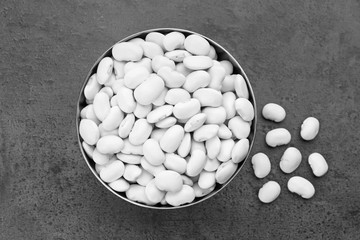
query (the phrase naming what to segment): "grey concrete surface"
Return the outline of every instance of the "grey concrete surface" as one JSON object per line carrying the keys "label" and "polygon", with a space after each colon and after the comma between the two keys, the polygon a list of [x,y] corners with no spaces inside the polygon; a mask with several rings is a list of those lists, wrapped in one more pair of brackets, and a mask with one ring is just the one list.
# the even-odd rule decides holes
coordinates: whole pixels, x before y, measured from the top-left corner
{"label": "grey concrete surface", "polygon": [[[360,233],[360,134],[360,2],[355,0],[343,1],[237,1],[233,0],[217,1],[89,1],[81,0],[43,1],[37,0],[27,1],[1,0],[0,8],[0,239],[247,239],[359,239]],[[156,211],[137,207],[115,197],[95,179],[82,158],[77,142],[75,124],[76,101],[85,76],[100,54],[117,41],[138,31],[159,27],[175,27],[188,29],[206,35],[221,44],[237,58],[247,74],[255,91],[259,115],[263,105],[268,102],[276,102],[284,106],[288,114],[284,122],[277,124],[266,121],[260,117],[253,154],[261,151],[268,154],[272,163],[271,173],[266,179],[258,180],[253,176],[250,160],[229,186],[214,197],[199,205],[174,211]],[[277,165],[285,147],[271,149],[264,144],[266,131],[279,126],[289,129],[293,138],[289,146],[299,147],[304,157],[299,169],[288,175],[283,174]],[[286,187],[287,181],[293,175],[305,176],[315,185],[316,193],[312,199],[304,200],[288,191]],[[270,205],[261,204],[257,198],[257,190],[268,180],[277,180],[283,188],[280,197]],[[299,129],[302,121],[309,116],[315,116],[321,121],[320,135],[313,142],[302,142],[299,137]],[[330,170],[323,178],[313,177],[306,156],[315,151],[322,153],[328,161]]]}

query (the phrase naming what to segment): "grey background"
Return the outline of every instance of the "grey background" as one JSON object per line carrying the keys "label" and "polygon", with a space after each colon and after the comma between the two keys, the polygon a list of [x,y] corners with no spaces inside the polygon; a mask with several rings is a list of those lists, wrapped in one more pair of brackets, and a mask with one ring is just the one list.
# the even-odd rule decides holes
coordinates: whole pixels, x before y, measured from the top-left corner
{"label": "grey background", "polygon": [[[360,239],[360,181],[359,136],[360,112],[360,2],[355,0],[345,1],[168,1],[65,1],[25,1],[1,0],[0,5],[0,135],[0,239],[241,239]],[[255,92],[259,116],[261,108],[269,101],[283,105],[288,114],[284,122],[276,125],[259,117],[258,130],[252,154],[261,151],[269,155],[272,163],[271,174],[265,179],[256,179],[252,173],[251,162],[247,162],[239,175],[219,194],[199,205],[174,211],[155,211],[134,206],[117,198],[103,187],[94,177],[83,160],[77,142],[75,125],[76,103],[85,75],[98,57],[115,42],[138,31],[159,27],[175,27],[188,29],[206,35],[221,44],[236,57],[249,77]],[[271,149],[264,144],[266,131],[280,126],[288,129],[292,134],[291,146],[296,146],[303,154],[303,161],[296,172],[285,176],[277,166],[285,147]],[[294,175],[304,176],[314,183],[317,192],[311,200],[303,200],[286,189],[287,180]],[[268,180],[277,180],[283,189],[280,197],[270,205],[261,204],[257,198],[257,191]],[[299,140],[299,127],[307,116],[316,116],[321,123],[320,135],[310,143]],[[330,170],[323,178],[314,178],[307,163],[307,156],[314,151],[322,153],[328,161]]]}

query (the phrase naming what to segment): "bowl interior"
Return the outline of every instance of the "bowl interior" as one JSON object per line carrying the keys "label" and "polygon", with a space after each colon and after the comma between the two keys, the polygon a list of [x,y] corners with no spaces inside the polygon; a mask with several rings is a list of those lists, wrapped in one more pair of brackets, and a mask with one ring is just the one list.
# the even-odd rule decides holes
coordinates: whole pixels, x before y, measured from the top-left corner
{"label": "bowl interior", "polygon": [[231,54],[220,45],[211,39],[198,33],[187,30],[174,28],[160,28],[156,29],[150,29],[129,36],[119,41],[120,42],[125,42],[134,38],[141,38],[145,39],[146,35],[151,32],[159,32],[165,34],[173,31],[177,31],[182,33],[186,36],[193,34],[199,35],[205,38],[215,49],[219,60],[228,60],[234,65],[233,74],[241,74],[246,81],[249,92],[249,101],[254,105],[255,117],[252,122],[250,135],[248,137],[250,144],[249,151],[244,161],[238,164],[238,168],[234,175],[225,183],[221,185],[217,183],[214,190],[209,194],[201,198],[197,198],[191,203],[175,207],[167,205],[158,204],[158,205],[151,206],[130,200],[125,195],[125,193],[120,193],[113,190],[104,182],[101,179],[98,175],[95,169],[95,162],[87,155],[83,149],[79,132],[80,113],[81,109],[87,105],[84,94],[84,89],[91,75],[97,71],[97,67],[101,59],[105,57],[112,57],[112,46],[97,60],[88,73],[82,86],[77,104],[76,124],[78,141],[82,154],[88,166],[97,179],[110,191],[117,196],[130,203],[143,207],[157,209],[176,209],[190,206],[201,202],[212,197],[216,194],[232,181],[233,178],[238,174],[245,163],[250,153],[254,143],[257,121],[257,112],[255,99],[252,87],[245,73],[239,64]]}

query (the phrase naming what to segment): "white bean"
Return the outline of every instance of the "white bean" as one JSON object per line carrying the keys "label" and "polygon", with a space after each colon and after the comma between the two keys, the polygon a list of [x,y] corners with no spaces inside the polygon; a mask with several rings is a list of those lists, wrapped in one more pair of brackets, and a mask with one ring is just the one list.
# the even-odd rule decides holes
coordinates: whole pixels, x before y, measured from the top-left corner
{"label": "white bean", "polygon": [[136,117],[139,118],[144,118],[150,113],[152,109],[152,105],[151,104],[147,105],[142,105],[138,103],[137,103],[135,108],[134,112],[133,112]]}
{"label": "white bean", "polygon": [[300,134],[303,139],[307,141],[313,140],[317,135],[319,131],[320,124],[318,120],[319,119],[317,119],[313,117],[307,117],[303,122],[301,126],[301,130]]}
{"label": "white bean", "polygon": [[226,112],[226,119],[229,119],[234,117],[236,113],[235,105],[236,95],[232,92],[227,92],[223,94],[223,98],[222,105],[224,108]]}
{"label": "white bean", "polygon": [[126,193],[126,197],[131,200],[149,205],[153,205],[156,204],[152,202],[146,197],[145,188],[144,186],[141,186],[137,184],[131,184],[129,188],[125,193]]}
{"label": "white bean", "polygon": [[175,70],[175,62],[171,60],[166,57],[159,55],[153,58],[151,62],[151,66],[154,72],[158,73],[158,72],[161,68],[166,66],[172,68],[170,69]]}
{"label": "white bean", "polygon": [[162,191],[173,192],[177,192],[181,190],[183,185],[183,181],[181,175],[178,173],[174,171],[170,170],[166,170],[160,172],[155,175],[155,184],[158,189]]}
{"label": "white bean", "polygon": [[165,118],[157,122],[156,122],[155,126],[159,128],[169,128],[175,125],[177,121],[178,120],[174,117],[168,117],[166,118]]}
{"label": "white bean", "polygon": [[155,166],[161,165],[165,160],[165,155],[163,151],[162,151],[158,142],[159,141],[157,141],[153,139],[147,139],[143,145],[143,151],[145,159],[151,164]]}
{"label": "white bean", "polygon": [[165,36],[164,34],[157,32],[151,32],[147,34],[145,38],[145,41],[152,42],[156,43],[157,44],[163,48],[161,49],[165,49],[163,45],[163,40]]}
{"label": "white bean", "polygon": [[286,112],[284,108],[277,104],[273,103],[269,103],[265,105],[262,110],[262,114],[264,118],[275,122],[280,122],[284,120],[286,116]]}
{"label": "white bean", "polygon": [[165,152],[169,153],[173,153],[177,150],[181,143],[185,133],[184,134],[184,129],[179,125],[174,125],[167,130],[160,140],[160,146]]}
{"label": "white bean", "polygon": [[312,197],[315,193],[315,189],[311,182],[304,178],[299,176],[295,176],[290,178],[287,184],[289,191],[295,193],[299,195],[303,198],[308,199]]}
{"label": "white bean", "polygon": [[126,62],[122,61],[120,61],[114,60],[114,64],[113,68],[115,75],[115,79],[122,79],[124,77],[125,73],[124,67],[125,67]]}
{"label": "white bean", "polygon": [[119,129],[118,133],[121,138],[127,138],[131,130],[132,129],[135,122],[135,118],[134,114],[127,114],[126,116],[121,123],[119,127]]}
{"label": "white bean", "polygon": [[194,71],[190,73],[186,76],[186,78],[185,82],[182,87],[189,92],[193,92],[200,88],[203,88],[208,86],[210,82],[211,78],[209,73],[205,71],[201,70],[199,71]]}
{"label": "white bean", "polygon": [[186,67],[192,70],[204,70],[208,69],[213,66],[213,61],[210,57],[206,56],[189,56],[184,58],[183,62],[185,66]]}
{"label": "white bean", "polygon": [[141,159],[141,167],[154,176],[159,173],[159,172],[164,171],[166,170],[164,166],[162,165],[157,166],[151,165],[143,156]]}
{"label": "white bean", "polygon": [[185,173],[187,165],[187,163],[185,159],[176,154],[171,153],[167,153],[166,155],[166,159],[165,160],[164,165],[168,170],[172,170],[177,172],[180,174],[181,174]]}
{"label": "white bean", "polygon": [[159,106],[157,107],[164,105],[165,103],[165,98],[168,91],[168,90],[165,86],[163,90],[160,94],[156,99],[152,102],[154,106]]}
{"label": "white bean", "polygon": [[140,84],[134,91],[134,96],[137,102],[143,105],[148,105],[155,101],[157,97],[161,94],[165,86],[163,81],[160,77],[155,74],[151,74],[147,79],[147,80]]}
{"label": "white bean", "polygon": [[171,105],[165,105],[158,107],[150,112],[147,116],[146,118],[149,123],[155,123],[159,122],[159,121],[164,119],[172,114],[173,110],[173,106]]}
{"label": "white bean", "polygon": [[232,137],[232,133],[230,129],[224,124],[221,124],[219,128],[218,135],[219,138],[222,139],[230,139]]}
{"label": "white bean", "polygon": [[180,102],[184,102],[189,101],[191,97],[188,91],[185,90],[181,88],[172,88],[167,91],[165,98],[165,102],[172,105],[175,105]]}
{"label": "white bean", "polygon": [[124,114],[120,109],[118,106],[115,106],[111,108],[109,113],[102,123],[103,128],[106,130],[110,131],[118,128],[123,120],[124,118]]}
{"label": "white bean", "polygon": [[187,76],[193,71],[185,67],[185,65],[181,62],[177,64],[176,65],[176,71],[177,71],[187,77]]}
{"label": "white bean", "polygon": [[112,49],[112,54],[114,58],[118,61],[138,61],[142,58],[143,54],[143,49],[138,45],[134,43],[128,42],[122,42],[114,45]]}
{"label": "white bean", "polygon": [[290,173],[296,170],[300,164],[302,159],[302,157],[301,152],[296,148],[294,147],[290,147],[286,149],[281,158],[279,165],[280,165],[280,169],[285,173]]}
{"label": "white bean", "polygon": [[232,150],[231,157],[231,159],[234,163],[238,163],[244,160],[249,152],[250,144],[248,139],[240,139],[234,146]]}
{"label": "white bean", "polygon": [[223,80],[221,88],[221,92],[225,93],[227,92],[231,92],[235,90],[234,82],[235,82],[236,75],[226,75]]}
{"label": "white bean", "polygon": [[191,117],[186,123],[184,127],[184,129],[186,132],[190,132],[194,131],[199,128],[205,123],[207,115],[203,113],[199,113]]}
{"label": "white bean", "polygon": [[118,159],[125,163],[132,164],[140,164],[141,162],[142,155],[129,154],[121,153],[117,153],[116,156]]}
{"label": "white bean", "polygon": [[244,98],[249,99],[249,94],[246,82],[245,81],[244,77],[239,74],[236,74],[235,77],[234,82],[234,86],[236,93],[239,98]]}
{"label": "white bean", "polygon": [[176,49],[182,48],[185,40],[185,38],[184,34],[181,33],[176,31],[174,31],[165,35],[163,42],[164,48],[168,51],[172,51]]}
{"label": "white bean", "polygon": [[153,126],[146,121],[146,119],[138,119],[134,124],[134,125],[129,135],[129,141],[134,145],[140,145],[144,143],[149,137],[152,131],[153,127]]}
{"label": "white bean", "polygon": [[193,183],[192,179],[185,175],[181,175],[182,179],[183,179],[183,183],[184,185],[193,186],[194,185],[194,181]]}
{"label": "white bean", "polygon": [[163,66],[158,70],[157,74],[164,80],[166,87],[171,88],[177,88],[181,87],[184,83],[186,79],[186,77],[182,74],[180,73],[168,66]]}
{"label": "white bean", "polygon": [[84,140],[82,143],[82,146],[86,154],[91,158],[93,157],[93,154],[95,147],[86,143]]}
{"label": "white bean", "polygon": [[154,180],[154,176],[150,173],[144,169],[142,169],[142,171],[141,175],[137,178],[136,182],[140,185],[142,186],[146,186],[153,178]]}
{"label": "white bean", "polygon": [[103,92],[107,94],[109,97],[109,99],[113,97],[113,91],[111,87],[104,87],[98,92]]}
{"label": "white bean", "polygon": [[187,185],[183,185],[180,191],[176,192],[170,192],[166,193],[165,198],[166,202],[171,205],[174,206],[178,206],[182,205],[186,203],[190,203],[194,201],[195,197],[195,193],[193,188],[192,187]]}
{"label": "white bean", "polygon": [[121,178],[118,178],[120,179],[114,181],[110,183],[109,184],[110,187],[114,190],[118,192],[124,192],[128,190],[130,186],[130,185],[125,179]]}
{"label": "white bean", "polygon": [[180,145],[178,149],[177,150],[178,155],[184,158],[185,157],[190,153],[191,145],[191,137],[190,133],[185,133],[183,140],[182,140]]}
{"label": "white bean", "polygon": [[85,142],[90,145],[92,145],[96,144],[96,143],[100,137],[100,132],[98,127],[94,121],[87,119],[82,119],[80,122],[79,127],[79,131],[80,135]]}
{"label": "white bean", "polygon": [[198,182],[199,187],[203,189],[207,189],[212,187],[216,182],[215,176],[215,172],[212,172],[202,171],[200,174]]}
{"label": "white bean", "polygon": [[150,76],[150,72],[145,67],[141,66],[137,67],[136,67],[127,72],[124,77],[124,84],[127,88],[132,89],[134,89],[142,83]]}
{"label": "white bean", "polygon": [[319,153],[311,153],[308,158],[308,162],[315,176],[320,177],[324,175],[328,170],[328,165],[324,157]]}
{"label": "white bean", "polygon": [[227,161],[227,162],[222,163],[217,170],[215,176],[216,180],[219,184],[223,184],[229,180],[233,175],[236,172],[238,164],[236,164],[231,161]]}
{"label": "white bean", "polygon": [[270,173],[271,169],[271,164],[269,159],[267,155],[263,153],[258,153],[254,155],[253,156],[251,162],[252,162],[254,173],[257,178],[263,178],[267,176]]}
{"label": "white bean", "polygon": [[263,185],[260,189],[258,193],[258,197],[261,202],[266,203],[270,203],[272,202],[280,195],[281,189],[280,185],[277,182],[273,181],[269,181]]}
{"label": "white bean", "polygon": [[145,192],[147,199],[152,202],[154,203],[158,203],[164,198],[165,194],[165,192],[158,189],[155,184],[155,180],[153,179],[146,185]]}
{"label": "white bean", "polygon": [[191,34],[185,38],[184,44],[184,48],[189,52],[195,55],[208,55],[210,51],[210,45],[206,39],[201,36],[195,34]]}
{"label": "white bean", "polygon": [[85,98],[89,100],[93,100],[96,94],[100,91],[101,87],[97,80],[97,74],[95,73],[89,78],[88,82],[85,87],[84,90],[84,94]]}
{"label": "white bean", "polygon": [[224,67],[226,74],[227,75],[229,75],[233,73],[233,66],[231,62],[227,60],[223,60],[219,62],[221,63],[220,64]]}
{"label": "white bean", "polygon": [[131,70],[138,67],[145,67],[148,71],[150,74],[153,71],[152,66],[152,59],[148,58],[143,58],[139,61],[135,62],[127,62],[124,66],[124,74],[125,74]]}
{"label": "white bean", "polygon": [[204,170],[209,172],[216,171],[220,165],[222,163],[215,158],[213,159],[207,158],[207,161],[204,167]]}
{"label": "white bean", "polygon": [[154,129],[152,132],[150,137],[153,139],[157,140],[159,142],[162,137],[168,129],[166,128],[162,129]]}
{"label": "white bean", "polygon": [[232,152],[233,146],[234,148],[235,143],[233,139],[229,139],[225,140],[221,140],[221,146],[220,151],[217,157],[218,160],[222,162],[226,162],[231,159]]}
{"label": "white bean", "polygon": [[117,136],[118,134],[118,129],[110,130],[111,131],[106,130],[103,128],[103,124],[102,123],[97,127],[99,127],[100,135],[100,137],[108,136],[110,135]]}
{"label": "white bean", "polygon": [[291,140],[291,136],[290,132],[287,129],[283,128],[278,128],[270,131],[266,134],[266,138],[265,139],[268,146],[274,147],[288,144]]}
{"label": "white bean", "polygon": [[117,101],[118,105],[123,112],[127,113],[131,113],[135,110],[136,106],[136,103],[133,95],[133,91],[130,89],[124,86],[119,89],[117,95]]}
{"label": "white bean", "polygon": [[96,147],[93,152],[93,156],[92,157],[95,163],[101,165],[107,164],[109,161],[112,155],[108,154],[103,154],[98,151]]}
{"label": "white bean", "polygon": [[109,164],[103,169],[100,172],[100,178],[105,182],[112,182],[118,179],[123,176],[125,169],[124,164],[120,161],[116,160]]}
{"label": "white bean", "polygon": [[209,107],[217,107],[221,106],[223,98],[223,97],[220,91],[215,90],[211,88],[200,88],[193,93],[193,98],[194,98],[198,99],[202,107],[208,106]]}
{"label": "white bean", "polygon": [[207,154],[210,159],[214,159],[215,158],[219,155],[221,148],[221,140],[216,136],[210,139],[206,140],[205,145]]}
{"label": "white bean", "polygon": [[219,128],[219,126],[215,124],[208,124],[202,126],[196,130],[194,131],[193,136],[194,140],[200,142],[202,142],[210,139],[216,136],[218,132]]}
{"label": "white bean", "polygon": [[235,102],[235,108],[237,112],[243,120],[247,121],[251,121],[253,120],[255,115],[254,108],[252,104],[248,99],[244,98],[238,98]]}
{"label": "white bean", "polygon": [[224,68],[223,68],[220,64],[215,66],[215,65],[211,67],[208,71],[211,77],[211,80],[208,87],[220,91],[222,87],[222,83],[225,77],[226,73]]}
{"label": "white bean", "polygon": [[249,136],[251,128],[249,122],[244,121],[241,117],[237,116],[236,116],[231,119],[230,119],[228,123],[228,127],[232,132],[234,136],[238,139],[241,139],[246,138]]}
{"label": "white bean", "polygon": [[97,69],[97,80],[99,84],[103,84],[108,80],[112,73],[113,69],[113,59],[109,57],[104,57],[99,63]]}
{"label": "white bean", "polygon": [[141,175],[142,169],[138,165],[130,164],[126,164],[125,167],[124,173],[123,175],[124,179],[125,179],[130,182],[135,182],[137,178]]}
{"label": "white bean", "polygon": [[172,51],[167,52],[166,51],[165,56],[168,58],[176,62],[182,62],[185,57],[191,56],[191,55],[188,51],[184,50],[174,50]]}
{"label": "white bean", "polygon": [[216,185],[215,184],[211,187],[206,189],[203,189],[199,187],[198,183],[195,183],[193,186],[193,187],[195,194],[196,197],[202,197],[207,195],[212,192],[215,188]]}
{"label": "white bean", "polygon": [[143,149],[142,145],[135,145],[131,144],[128,138],[127,138],[123,140],[124,144],[124,146],[122,150],[120,151],[123,153],[128,154],[143,155]]}
{"label": "white bean", "polygon": [[224,107],[220,106],[221,107],[207,107],[203,108],[202,113],[206,114],[206,123],[209,124],[219,124],[219,125],[225,122],[226,118],[226,111]]}
{"label": "white bean", "polygon": [[201,107],[200,102],[196,99],[193,98],[188,101],[184,102],[180,102],[175,105],[173,109],[173,115],[178,119],[187,119],[193,116],[199,112]]}
{"label": "white bean", "polygon": [[151,59],[158,55],[164,55],[164,52],[160,45],[157,44],[153,42],[149,42],[145,41],[141,44],[142,49],[143,47],[144,56],[147,57]]}
{"label": "white bean", "polygon": [[108,95],[107,94],[103,92],[100,92],[95,95],[93,105],[93,109],[96,116],[99,120],[103,121],[106,117],[110,111],[110,100]]}
{"label": "white bean", "polygon": [[198,142],[193,139],[192,138],[191,145],[191,149],[190,153],[192,154],[195,150],[200,150],[204,152],[205,154],[206,152],[206,150],[204,142]]}
{"label": "white bean", "polygon": [[196,150],[192,152],[189,160],[188,161],[186,168],[186,175],[190,176],[191,177],[197,176],[203,169],[207,161],[207,160],[206,156],[204,152],[200,150]]}
{"label": "white bean", "polygon": [[118,136],[108,135],[110,136],[105,136],[100,138],[97,143],[96,146],[98,151],[103,154],[112,154],[120,152],[121,150],[124,146],[123,140],[119,137]]}

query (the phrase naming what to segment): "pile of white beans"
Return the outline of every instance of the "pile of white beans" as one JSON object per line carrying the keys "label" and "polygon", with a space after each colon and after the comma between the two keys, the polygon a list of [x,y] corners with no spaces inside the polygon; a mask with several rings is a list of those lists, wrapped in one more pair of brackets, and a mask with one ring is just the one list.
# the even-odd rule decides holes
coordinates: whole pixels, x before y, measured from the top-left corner
{"label": "pile of white beans", "polygon": [[253,106],[249,98],[249,91],[245,80],[242,75],[233,73],[233,66],[230,61],[218,59],[216,51],[205,38],[195,34],[187,36],[180,32],[174,31],[165,35],[158,32],[148,33],[144,39],[136,38],[115,44],[112,49],[112,57],[104,57],[99,63],[96,72],[89,79],[84,89],[84,94],[87,105],[81,110],[79,128],[83,148],[86,153],[95,163],[95,168],[101,179],[117,192],[124,192],[127,199],[149,205],[163,205],[178,206],[189,203],[212,192],[216,186],[226,183],[236,171],[239,165],[247,156],[250,143],[248,138],[251,131],[251,125],[255,115]]}
{"label": "pile of white beans", "polygon": [[[288,147],[284,152],[280,160],[279,165],[280,169],[286,174],[292,173],[300,166],[302,159],[302,154],[296,147]],[[287,187],[289,191],[297,194],[306,199],[311,198],[315,193],[315,189],[312,183],[308,180],[300,176],[293,176],[288,180]],[[291,139],[291,134],[286,128],[277,128],[267,132],[265,140],[268,146],[273,147],[290,144]],[[260,152],[252,156],[252,162],[254,173],[257,178],[265,178],[271,172],[271,164],[270,160],[266,154]],[[258,192],[258,197],[261,202],[268,203],[272,202],[280,195],[281,189],[280,185],[275,181],[267,181]],[[318,120],[313,117],[308,117],[302,122],[300,134],[303,140],[310,141],[316,137],[319,131],[320,125]],[[308,156],[308,161],[313,173],[317,177],[322,177],[328,170],[328,165],[324,157],[319,153],[313,153]],[[264,118],[276,122],[280,122],[285,119],[286,113],[284,108],[277,104],[270,103],[263,106],[262,114]]]}

